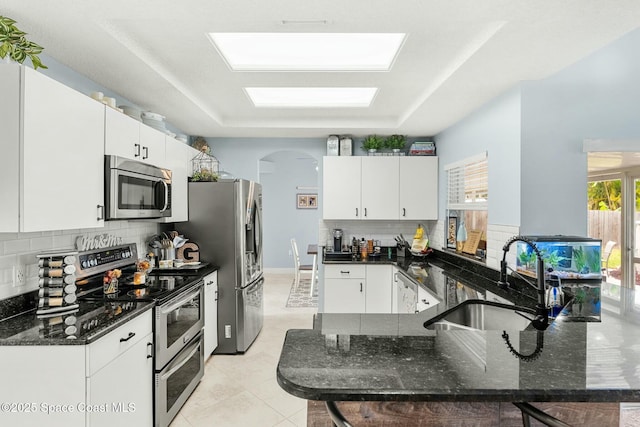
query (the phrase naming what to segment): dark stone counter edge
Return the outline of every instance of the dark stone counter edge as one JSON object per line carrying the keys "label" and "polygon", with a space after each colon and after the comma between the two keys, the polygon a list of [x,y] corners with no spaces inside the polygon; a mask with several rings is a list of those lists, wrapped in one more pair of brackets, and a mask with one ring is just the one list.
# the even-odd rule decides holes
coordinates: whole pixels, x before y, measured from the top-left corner
{"label": "dark stone counter edge", "polygon": [[121,326],[128,321],[138,316],[151,309],[156,305],[152,302],[139,302],[143,305],[118,318],[118,320],[98,330],[93,334],[83,338],[75,339],[65,339],[47,338],[30,340],[22,338],[20,339],[8,339],[0,340],[0,347],[5,346],[43,346],[66,345],[86,345],[91,343],[102,337]]}
{"label": "dark stone counter edge", "polygon": [[636,402],[640,401],[640,390],[608,390],[596,389],[590,390],[554,389],[536,390],[506,389],[498,390],[492,389],[468,391],[440,390],[401,390],[393,389],[364,392],[358,389],[322,389],[302,387],[285,379],[281,373],[279,364],[277,370],[277,382],[285,391],[297,397],[308,400],[327,401],[381,401],[404,402]]}

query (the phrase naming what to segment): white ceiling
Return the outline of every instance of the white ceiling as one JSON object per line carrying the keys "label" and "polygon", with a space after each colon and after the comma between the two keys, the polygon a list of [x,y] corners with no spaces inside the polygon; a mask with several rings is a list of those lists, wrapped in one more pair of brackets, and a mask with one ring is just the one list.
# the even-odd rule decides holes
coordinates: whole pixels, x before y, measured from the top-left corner
{"label": "white ceiling", "polygon": [[[521,80],[538,80],[562,69],[640,25],[640,2],[636,0],[331,0],[320,1],[300,0],[108,0],[0,0],[0,14],[14,18],[31,39],[44,46],[46,54],[146,109],[167,116],[167,121],[190,135],[231,136],[325,137],[334,134],[402,133],[419,136],[435,135]],[[406,32],[407,38],[390,72],[231,72],[205,34],[212,32],[237,32]],[[266,86],[375,86],[381,88],[370,108],[324,109],[260,109],[253,107],[242,88]]]}

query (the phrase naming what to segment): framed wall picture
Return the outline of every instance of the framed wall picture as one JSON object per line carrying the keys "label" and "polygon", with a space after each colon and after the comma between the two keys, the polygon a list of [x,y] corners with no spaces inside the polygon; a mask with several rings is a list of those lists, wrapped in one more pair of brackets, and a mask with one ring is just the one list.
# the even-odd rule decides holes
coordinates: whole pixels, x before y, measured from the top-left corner
{"label": "framed wall picture", "polygon": [[299,209],[317,209],[317,194],[302,194],[298,193],[296,196],[296,207]]}
{"label": "framed wall picture", "polygon": [[458,217],[449,217],[447,225],[447,241],[446,243],[448,248],[456,249],[456,239],[458,224]]}

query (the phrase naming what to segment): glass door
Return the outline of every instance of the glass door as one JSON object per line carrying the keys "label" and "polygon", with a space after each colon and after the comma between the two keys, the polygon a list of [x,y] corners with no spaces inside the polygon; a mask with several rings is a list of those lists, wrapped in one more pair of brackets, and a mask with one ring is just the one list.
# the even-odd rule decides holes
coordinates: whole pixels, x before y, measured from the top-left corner
{"label": "glass door", "polygon": [[602,297],[620,301],[620,287],[624,285],[626,275],[622,260],[623,214],[623,177],[620,173],[615,175],[597,177],[589,181],[587,190],[588,196],[588,237],[602,240],[601,265],[603,278],[602,285]]}
{"label": "glass door", "polygon": [[640,310],[640,171],[634,171],[634,173],[629,175],[627,188],[625,193],[629,199],[633,201],[632,206],[629,206],[629,219],[626,223],[630,229],[628,233],[630,239],[629,243],[630,253],[629,257],[631,266],[629,273],[630,278],[629,283],[629,288],[636,290],[630,294],[633,296],[629,304],[632,309],[636,311]]}

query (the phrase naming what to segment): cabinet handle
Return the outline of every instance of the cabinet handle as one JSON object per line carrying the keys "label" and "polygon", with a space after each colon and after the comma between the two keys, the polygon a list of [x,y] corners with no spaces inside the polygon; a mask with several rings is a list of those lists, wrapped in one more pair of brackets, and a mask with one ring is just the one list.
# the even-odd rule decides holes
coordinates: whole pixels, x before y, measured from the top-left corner
{"label": "cabinet handle", "polygon": [[149,342],[147,344],[148,353],[147,355],[147,359],[152,358],[153,356],[153,343]]}
{"label": "cabinet handle", "polygon": [[144,153],[143,157],[141,158],[145,159],[148,159],[148,147],[143,147]]}
{"label": "cabinet handle", "polygon": [[363,290],[363,284],[364,283],[360,282],[360,291],[362,294]]}
{"label": "cabinet handle", "polygon": [[406,217],[406,208],[403,208],[403,215],[401,216]]}
{"label": "cabinet handle", "polygon": [[427,300],[426,299],[422,299],[422,303],[427,304],[427,305],[431,303]]}
{"label": "cabinet handle", "polygon": [[135,150],[134,157],[140,157],[140,144],[136,143],[134,144]]}
{"label": "cabinet handle", "polygon": [[367,217],[367,208],[364,208],[364,217]]}
{"label": "cabinet handle", "polygon": [[129,340],[135,336],[135,333],[133,332],[129,332],[128,337],[126,338],[120,338],[120,342],[125,342]]}
{"label": "cabinet handle", "polygon": [[103,205],[97,205],[97,209],[98,213],[97,218],[98,221],[104,220],[104,214],[105,214]]}
{"label": "cabinet handle", "polygon": [[218,301],[218,290],[216,290],[214,296],[215,294],[214,301]]}
{"label": "cabinet handle", "polygon": [[355,208],[355,215],[357,218],[359,214],[358,209],[359,208]]}
{"label": "cabinet handle", "polygon": [[342,271],[341,269],[340,273],[343,274],[350,274],[350,271]]}

